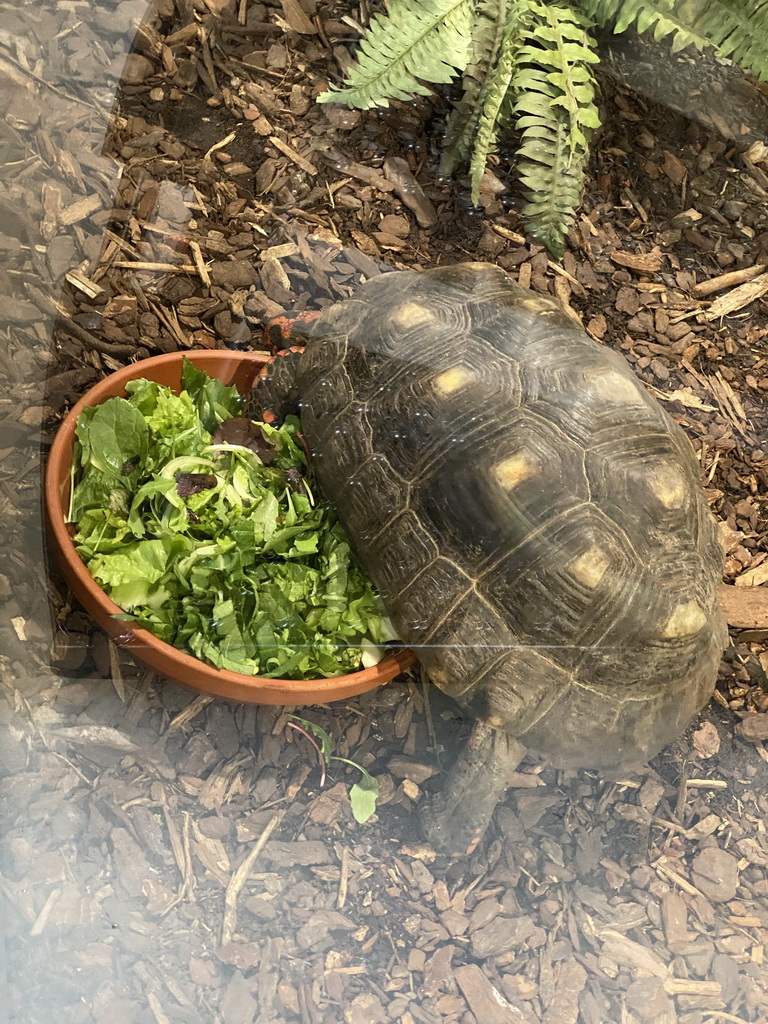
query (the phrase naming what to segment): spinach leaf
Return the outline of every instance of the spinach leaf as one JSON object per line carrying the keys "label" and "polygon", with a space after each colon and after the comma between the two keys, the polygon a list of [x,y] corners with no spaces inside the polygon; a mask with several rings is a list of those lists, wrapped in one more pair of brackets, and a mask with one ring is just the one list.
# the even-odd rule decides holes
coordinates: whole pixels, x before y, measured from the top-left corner
{"label": "spinach leaf", "polygon": [[[149,432],[147,423],[141,412],[125,399],[116,397],[109,399],[95,409],[94,413],[83,426],[87,442],[90,463],[99,470],[114,477],[129,475],[137,468],[136,463],[141,464],[147,455]],[[125,472],[130,467],[129,473]]]}

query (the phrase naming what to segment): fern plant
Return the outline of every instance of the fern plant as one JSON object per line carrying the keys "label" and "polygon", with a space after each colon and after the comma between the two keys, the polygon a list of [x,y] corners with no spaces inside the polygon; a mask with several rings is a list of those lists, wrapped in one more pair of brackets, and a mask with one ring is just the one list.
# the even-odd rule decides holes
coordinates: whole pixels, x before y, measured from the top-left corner
{"label": "fern plant", "polygon": [[424,83],[443,84],[462,74],[463,94],[446,125],[442,171],[450,174],[462,163],[469,160],[472,200],[478,202],[483,171],[501,130],[512,126],[520,135],[517,170],[527,195],[523,213],[529,233],[559,258],[580,199],[591,137],[600,124],[595,99],[594,65],[599,61],[590,29],[611,25],[618,34],[633,25],[639,32],[652,32],[656,40],[669,38],[674,52],[690,45],[711,48],[768,81],[768,0],[389,0],[387,15],[375,15],[357,53],[357,63],[341,86],[333,86],[319,97],[319,102],[340,102],[363,109],[431,92]]}

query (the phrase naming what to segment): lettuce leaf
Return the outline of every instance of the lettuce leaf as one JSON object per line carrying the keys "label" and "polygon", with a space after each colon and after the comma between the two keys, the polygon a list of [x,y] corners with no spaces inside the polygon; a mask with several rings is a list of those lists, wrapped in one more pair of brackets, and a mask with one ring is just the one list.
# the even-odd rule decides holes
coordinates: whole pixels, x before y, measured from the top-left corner
{"label": "lettuce leaf", "polygon": [[[90,572],[130,619],[166,641],[214,665],[242,673],[300,679],[346,674],[383,657],[383,644],[395,638],[380,600],[360,567],[333,510],[314,503],[298,419],[290,416],[282,426],[257,425],[270,450],[229,443],[212,443],[213,435],[238,437],[237,431],[217,431],[221,423],[241,416],[242,397],[185,360],[180,394],[147,379],[130,382],[127,399],[113,399],[83,412],[78,425],[71,517],[78,527],[74,542]],[[189,486],[192,474],[201,486]]]}

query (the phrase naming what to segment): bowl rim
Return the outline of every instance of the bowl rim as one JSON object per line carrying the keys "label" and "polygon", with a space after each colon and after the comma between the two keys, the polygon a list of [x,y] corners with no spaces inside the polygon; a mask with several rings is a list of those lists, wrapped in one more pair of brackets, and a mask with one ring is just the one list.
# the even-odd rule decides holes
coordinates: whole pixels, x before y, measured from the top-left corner
{"label": "bowl rim", "polygon": [[[287,680],[253,676],[218,668],[174,647],[145,630],[112,617],[124,612],[100,587],[83,563],[67,530],[65,504],[68,500],[70,472],[77,420],[84,408],[101,403],[130,381],[146,375],[159,367],[171,367],[185,356],[202,369],[220,363],[222,359],[231,361],[235,370],[247,363],[255,364],[254,379],[271,358],[268,352],[252,351],[240,352],[223,349],[207,349],[172,352],[134,362],[104,377],[81,397],[58,427],[45,467],[44,506],[50,549],[73,592],[93,619],[108,632],[117,643],[129,649],[140,660],[162,675],[202,692],[243,702],[270,704],[311,704],[343,699],[371,690],[393,678],[415,663],[415,655],[408,649],[401,650],[371,667],[345,675],[313,680]],[[157,666],[167,663],[179,670],[169,671]]]}

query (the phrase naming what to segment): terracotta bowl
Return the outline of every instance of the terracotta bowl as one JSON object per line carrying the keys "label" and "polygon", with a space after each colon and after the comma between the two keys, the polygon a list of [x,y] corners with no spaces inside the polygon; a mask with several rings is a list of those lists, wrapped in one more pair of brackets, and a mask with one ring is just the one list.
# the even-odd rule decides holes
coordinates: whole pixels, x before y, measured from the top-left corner
{"label": "terracotta bowl", "polygon": [[[107,377],[86,393],[61,424],[51,449],[46,471],[44,500],[50,549],[63,575],[75,596],[94,619],[116,642],[128,648],[136,658],[165,677],[205,693],[238,701],[267,704],[313,704],[342,699],[371,690],[393,678],[415,662],[411,651],[404,650],[368,669],[338,677],[298,681],[258,677],[218,669],[174,648],[146,631],[114,618],[121,610],[96,583],[79,557],[67,528],[71,467],[77,418],[84,407],[99,404],[110,397],[125,396],[125,384],[131,380],[144,377],[179,390],[181,377],[182,353],[171,353],[132,364]],[[240,392],[248,390],[269,358],[268,354],[209,350],[184,353],[195,365],[228,385],[235,384]]]}

